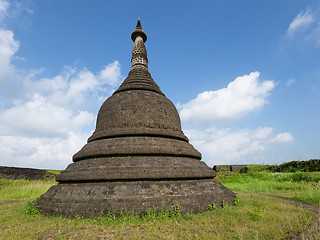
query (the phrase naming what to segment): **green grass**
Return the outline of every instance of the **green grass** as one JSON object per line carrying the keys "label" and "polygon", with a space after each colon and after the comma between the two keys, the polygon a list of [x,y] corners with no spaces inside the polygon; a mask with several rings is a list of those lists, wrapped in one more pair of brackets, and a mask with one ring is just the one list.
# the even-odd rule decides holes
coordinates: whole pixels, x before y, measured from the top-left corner
{"label": "green grass", "polygon": [[[131,214],[123,214],[119,218],[111,215],[100,216],[95,219],[71,219],[54,216],[49,217],[38,213],[31,203],[49,188],[57,182],[53,181],[36,181],[0,179],[0,239],[108,239],[112,238],[117,239],[235,239],[281,239],[286,237],[291,233],[303,231],[315,218],[314,214],[290,202],[268,196],[258,195],[250,192],[249,185],[253,183],[260,184],[262,180],[272,182],[293,181],[289,175],[280,175],[275,178],[271,175],[242,175],[231,173],[228,178],[224,176],[224,180],[229,187],[236,188],[237,179],[242,182],[242,188],[238,187],[242,191],[238,191],[238,200],[235,206],[226,206],[220,209],[211,204],[211,211],[195,214],[180,215],[177,207],[171,214],[165,212],[158,214],[151,212],[142,217]],[[267,193],[287,193],[287,190],[272,190]],[[309,175],[315,180],[318,175]]]}
{"label": "green grass", "polygon": [[245,193],[239,194],[240,201],[238,207],[232,207],[220,208],[212,211],[196,214],[187,214],[182,216],[172,217],[165,216],[159,217],[151,215],[141,218],[131,215],[120,218],[116,218],[112,221],[106,217],[99,217],[96,219],[70,219],[59,217],[45,217],[40,214],[25,214],[26,203],[1,204],[0,209],[3,221],[0,221],[0,239],[7,239],[92,239],[100,237],[104,238],[133,239],[191,239],[195,238],[214,239],[281,239],[291,232],[302,231],[308,222],[313,217],[311,213],[295,205],[276,199],[265,196],[255,196]]}
{"label": "green grass", "polygon": [[57,183],[53,180],[38,181],[26,180],[16,180],[6,179],[0,178],[0,204],[4,201],[16,201],[29,200],[33,200],[40,196],[43,193],[48,190],[50,186],[51,186]]}
{"label": "green grass", "polygon": [[259,193],[264,193],[286,197],[291,198],[318,205],[320,204],[320,172],[304,172],[282,173],[273,173],[264,171],[260,172],[256,172],[252,171],[244,174],[229,172],[227,173],[223,172],[219,172],[217,177],[221,180],[221,182],[227,186],[234,191],[248,192]]}

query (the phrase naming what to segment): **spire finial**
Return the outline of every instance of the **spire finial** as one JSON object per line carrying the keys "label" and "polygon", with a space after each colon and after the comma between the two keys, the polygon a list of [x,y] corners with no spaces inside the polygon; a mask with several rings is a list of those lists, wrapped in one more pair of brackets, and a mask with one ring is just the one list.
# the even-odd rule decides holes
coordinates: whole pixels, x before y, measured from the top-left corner
{"label": "spire finial", "polygon": [[141,26],[140,17],[138,17],[137,26],[135,27],[143,28]]}
{"label": "spire finial", "polygon": [[137,36],[141,36],[144,42],[146,42],[147,38],[147,36],[145,32],[143,30],[141,26],[140,18],[138,16],[138,19],[137,24],[135,29],[132,33],[131,35],[131,39],[132,39],[134,43]]}

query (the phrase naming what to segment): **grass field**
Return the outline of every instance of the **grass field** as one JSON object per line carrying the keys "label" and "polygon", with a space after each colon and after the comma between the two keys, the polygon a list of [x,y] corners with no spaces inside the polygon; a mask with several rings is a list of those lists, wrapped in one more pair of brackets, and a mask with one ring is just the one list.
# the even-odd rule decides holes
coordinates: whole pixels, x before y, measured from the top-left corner
{"label": "grass field", "polygon": [[234,191],[239,192],[239,191],[244,192],[259,193],[270,194],[295,199],[314,204],[319,206],[320,202],[320,172],[303,172],[281,173],[275,173],[263,171],[255,171],[251,172],[242,174],[233,172],[219,172],[217,177],[224,184]]}
{"label": "grass field", "polygon": [[53,181],[33,181],[0,179],[0,239],[135,239],[261,239],[282,239],[293,233],[302,231],[319,216],[307,210],[296,204],[269,196],[260,194],[283,196],[302,200],[319,206],[319,184],[320,172],[310,173],[284,173],[276,174],[265,172],[251,172],[244,174],[226,172],[219,173],[217,177],[227,186],[238,193],[239,203],[235,206],[228,206],[197,214],[187,214],[182,216],[178,213],[170,216],[166,214],[155,215],[151,212],[143,218],[130,215],[124,215],[119,218],[110,216],[93,219],[69,219],[61,217],[47,217],[37,213],[30,202],[46,191],[52,185],[57,183]]}

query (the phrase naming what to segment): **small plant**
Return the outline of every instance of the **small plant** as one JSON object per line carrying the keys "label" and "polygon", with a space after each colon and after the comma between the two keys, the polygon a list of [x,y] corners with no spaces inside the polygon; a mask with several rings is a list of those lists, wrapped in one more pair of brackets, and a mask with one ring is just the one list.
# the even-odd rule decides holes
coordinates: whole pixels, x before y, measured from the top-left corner
{"label": "small plant", "polygon": [[144,219],[148,221],[155,220],[157,216],[157,213],[155,211],[151,210],[150,210],[143,216],[143,220]]}
{"label": "small plant", "polygon": [[29,203],[28,201],[24,209],[24,212],[29,215],[35,215],[39,213],[40,211],[35,207],[34,203],[29,201]]}
{"label": "small plant", "polygon": [[217,207],[215,203],[213,201],[212,203],[208,205],[208,210],[211,211],[217,209]]}
{"label": "small plant", "polygon": [[161,209],[157,211],[153,210],[150,210],[143,214],[137,215],[132,211],[128,212],[124,212],[124,208],[118,212],[114,213],[110,212],[106,213],[103,213],[95,219],[102,224],[111,225],[115,225],[120,224],[126,222],[131,222],[136,224],[140,224],[142,220],[143,221],[147,221],[164,220],[171,218],[173,218],[177,219],[181,217],[180,206],[177,204],[170,210]]}
{"label": "small plant", "polygon": [[254,220],[257,220],[261,218],[262,217],[262,213],[261,210],[257,209],[255,210],[250,213],[250,217]]}
{"label": "small plant", "polygon": [[226,203],[224,199],[221,204],[221,207],[224,208],[228,208],[229,207],[227,203]]}
{"label": "small plant", "polygon": [[156,218],[160,220],[163,220],[168,218],[169,216],[169,212],[167,210],[161,209],[157,212]]}
{"label": "small plant", "polygon": [[239,204],[239,199],[237,194],[236,197],[233,199],[232,203],[235,207],[236,206]]}
{"label": "small plant", "polygon": [[179,217],[180,215],[180,207],[177,203],[173,208],[172,211],[172,216],[175,217]]}

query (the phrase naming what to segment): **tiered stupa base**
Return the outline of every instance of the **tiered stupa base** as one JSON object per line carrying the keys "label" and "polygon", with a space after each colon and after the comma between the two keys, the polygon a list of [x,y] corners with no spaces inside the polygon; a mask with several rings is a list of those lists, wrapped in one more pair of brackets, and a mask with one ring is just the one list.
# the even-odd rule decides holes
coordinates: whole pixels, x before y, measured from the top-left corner
{"label": "tiered stupa base", "polygon": [[111,213],[118,214],[121,212],[133,212],[136,214],[142,214],[149,211],[170,210],[178,204],[182,213],[191,212],[197,212],[208,209],[208,205],[213,202],[220,207],[223,200],[228,204],[232,204],[235,194],[219,182],[213,179],[216,173],[211,169],[202,161],[186,157],[142,156],[125,156],[121,157],[113,157],[95,158],[76,162],[71,164],[55,178],[60,183],[52,187],[37,200],[37,208],[45,213],[63,215],[69,217],[97,217],[103,214]]}
{"label": "tiered stupa base", "polygon": [[192,212],[197,212],[208,209],[208,205],[214,202],[217,206],[221,206],[223,200],[228,204],[232,204],[235,194],[216,180],[203,179],[201,180],[190,180],[136,181],[122,181],[75,183],[67,183],[54,186],[37,200],[37,208],[48,214],[56,214],[71,217],[79,216],[92,218],[111,213],[118,214],[121,212],[133,212],[138,214],[142,214],[151,210],[156,211],[173,209],[177,203],[179,205],[181,213]]}

